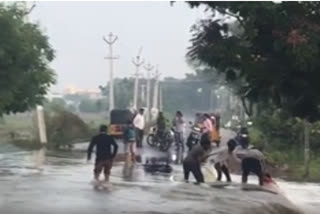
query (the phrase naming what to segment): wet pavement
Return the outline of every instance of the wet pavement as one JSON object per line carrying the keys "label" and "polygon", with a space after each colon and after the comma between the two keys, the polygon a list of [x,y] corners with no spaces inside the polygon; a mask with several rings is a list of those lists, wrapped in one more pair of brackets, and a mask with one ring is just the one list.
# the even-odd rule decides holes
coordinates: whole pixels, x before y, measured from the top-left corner
{"label": "wet pavement", "polygon": [[[250,213],[263,214],[289,214],[299,213],[294,205],[284,196],[260,191],[242,191],[239,184],[229,188],[214,188],[206,184],[199,186],[178,181],[183,178],[181,165],[173,165],[174,171],[169,175],[160,174],[154,175],[145,173],[141,164],[132,165],[132,163],[116,162],[112,170],[111,180],[112,186],[109,191],[96,191],[91,184],[93,163],[86,163],[86,154],[80,149],[76,151],[56,152],[43,150],[35,151],[23,151],[13,146],[0,144],[0,213],[9,214],[24,213],[28,214],[85,213],[103,214],[108,213],[159,213],[183,214],[187,213],[234,214]],[[146,146],[141,152],[142,160],[148,156],[165,156],[169,154],[158,152]],[[283,182],[279,186],[286,186],[289,193],[292,189],[289,183]],[[87,144],[77,147],[85,148]],[[240,180],[235,175],[234,180]],[[299,188],[298,184],[293,187]]]}

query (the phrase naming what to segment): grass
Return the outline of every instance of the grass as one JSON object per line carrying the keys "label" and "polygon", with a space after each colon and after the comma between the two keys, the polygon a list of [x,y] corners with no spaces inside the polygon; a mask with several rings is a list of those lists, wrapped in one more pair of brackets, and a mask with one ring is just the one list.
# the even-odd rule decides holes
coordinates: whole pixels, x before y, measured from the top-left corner
{"label": "grass", "polygon": [[311,157],[309,174],[308,178],[304,176],[305,172],[304,167],[304,151],[302,145],[289,145],[285,146],[281,140],[282,139],[273,139],[272,144],[268,144],[261,131],[254,127],[250,127],[250,140],[252,144],[258,148],[263,150],[267,160],[271,165],[275,166],[275,174],[288,180],[295,181],[301,181],[320,182],[320,160],[317,156],[317,154],[312,154]]}
{"label": "grass", "polygon": [[298,148],[293,149],[289,149],[285,151],[274,150],[266,152],[266,157],[268,162],[275,166],[275,170],[277,175],[287,180],[293,181],[297,181],[320,182],[320,159],[313,155],[311,157],[309,172],[309,176],[306,177],[305,174],[304,163],[303,150]]}
{"label": "grass", "polygon": [[[24,113],[12,115],[5,115],[0,121],[0,143],[11,143],[21,147],[28,148],[37,148],[41,145],[34,139],[37,139],[36,132],[37,134],[35,123],[33,120],[33,115],[30,111],[30,113]],[[98,132],[98,127],[102,124],[108,124],[108,118],[103,114],[81,114],[79,115],[89,127],[90,133],[94,134]]]}
{"label": "grass", "polygon": [[79,115],[82,120],[91,128],[89,129],[97,129],[98,131],[98,127],[102,124],[106,124],[107,125],[109,124],[109,120],[108,115],[107,115],[103,113],[80,113]]}
{"label": "grass", "polygon": [[17,135],[21,136],[22,138],[27,139],[33,138],[35,131],[33,123],[32,116],[29,112],[24,114],[9,115],[5,115],[1,120],[0,125],[0,133],[1,141],[6,141],[10,139],[11,139],[11,135],[14,133]]}
{"label": "grass", "polygon": [[309,172],[309,176],[307,177],[304,176],[305,172],[303,162],[301,163],[291,163],[289,166],[290,170],[291,169],[287,176],[287,180],[304,182],[319,182],[320,180],[320,161],[318,160],[311,160],[310,165]]}

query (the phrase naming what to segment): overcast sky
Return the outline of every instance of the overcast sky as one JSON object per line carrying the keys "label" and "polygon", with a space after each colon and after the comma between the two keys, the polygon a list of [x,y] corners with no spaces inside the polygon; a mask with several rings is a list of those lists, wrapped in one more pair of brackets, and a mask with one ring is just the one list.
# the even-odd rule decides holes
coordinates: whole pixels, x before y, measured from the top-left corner
{"label": "overcast sky", "polygon": [[132,57],[136,55],[140,46],[143,46],[142,57],[152,64],[158,64],[160,72],[165,76],[171,76],[181,78],[188,72],[193,72],[187,64],[185,60],[186,49],[189,45],[189,40],[191,36],[189,31],[191,26],[200,18],[204,16],[203,10],[197,9],[190,9],[186,3],[178,2],[171,6],[169,2],[37,2],[37,6],[31,14],[30,17],[32,21],[40,23],[42,29],[49,35],[51,44],[56,51],[56,58],[52,64],[58,76],[58,81],[57,85],[53,87],[52,91],[62,91],[66,85],[71,84],[81,88],[96,88],[100,85],[104,85],[108,80],[108,74],[109,70],[108,61],[103,58],[108,54],[108,47],[102,40],[102,35],[107,35],[111,31],[118,35],[119,39],[114,46],[114,53],[120,57],[115,63],[114,69],[116,77],[129,76],[133,74],[134,68],[131,62]]}

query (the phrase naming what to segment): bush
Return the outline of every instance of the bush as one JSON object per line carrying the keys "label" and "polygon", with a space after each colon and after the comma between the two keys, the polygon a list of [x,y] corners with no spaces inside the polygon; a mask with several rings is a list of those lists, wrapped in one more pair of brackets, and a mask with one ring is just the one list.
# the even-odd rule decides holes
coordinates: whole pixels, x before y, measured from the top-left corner
{"label": "bush", "polygon": [[[275,111],[273,112],[263,113],[259,114],[259,117],[255,118],[253,123],[254,127],[250,128],[250,136],[252,144],[258,147],[262,144],[265,148],[266,157],[269,162],[279,167],[280,169],[287,168],[283,166],[288,166],[291,172],[290,177],[294,179],[300,179],[304,173],[304,121],[298,118],[293,118],[280,111]],[[318,162],[317,158],[320,151],[320,122],[312,123],[312,127],[310,137],[311,161],[310,170],[310,176],[311,180],[318,177],[319,171]]]}
{"label": "bush", "polygon": [[78,141],[88,140],[90,136],[90,132],[88,127],[80,117],[64,109],[60,109],[52,112],[46,112],[45,117],[49,144],[53,145],[55,147],[59,148],[65,146],[69,146]]}
{"label": "bush", "polygon": [[266,144],[263,133],[258,129],[254,127],[253,127],[251,128],[250,129],[250,133],[249,131],[250,137],[250,142],[251,142],[253,146],[262,150],[264,150],[266,146]]}
{"label": "bush", "polygon": [[279,151],[287,151],[300,146],[303,138],[303,126],[302,121],[295,118],[290,118],[286,116],[283,112],[277,111],[272,114],[260,114],[259,117],[255,118],[253,124],[254,124],[254,128],[260,132],[260,137],[264,139],[268,149],[273,149]]}

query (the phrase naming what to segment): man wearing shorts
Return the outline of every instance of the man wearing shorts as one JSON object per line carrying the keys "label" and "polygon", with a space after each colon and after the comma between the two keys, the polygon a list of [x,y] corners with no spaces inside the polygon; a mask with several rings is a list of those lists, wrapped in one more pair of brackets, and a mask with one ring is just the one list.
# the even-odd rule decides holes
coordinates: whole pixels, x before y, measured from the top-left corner
{"label": "man wearing shorts", "polygon": [[136,134],[134,126],[130,120],[129,122],[128,120],[126,129],[125,129],[123,138],[125,147],[125,154],[130,156],[132,161],[135,162],[136,156],[135,149],[136,151]]}
{"label": "man wearing shorts", "polygon": [[91,155],[94,147],[96,147],[96,156],[94,172],[94,177],[96,181],[99,181],[99,178],[102,171],[104,172],[105,180],[107,182],[109,182],[109,178],[111,169],[112,168],[113,160],[117,153],[118,147],[113,137],[107,134],[107,126],[105,125],[101,125],[100,128],[100,134],[97,134],[99,135],[93,137],[89,145],[87,153],[87,161],[91,160]]}

